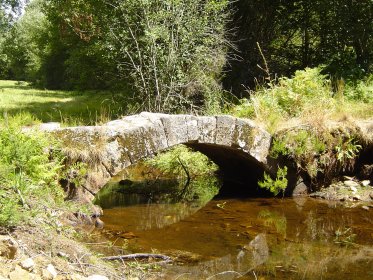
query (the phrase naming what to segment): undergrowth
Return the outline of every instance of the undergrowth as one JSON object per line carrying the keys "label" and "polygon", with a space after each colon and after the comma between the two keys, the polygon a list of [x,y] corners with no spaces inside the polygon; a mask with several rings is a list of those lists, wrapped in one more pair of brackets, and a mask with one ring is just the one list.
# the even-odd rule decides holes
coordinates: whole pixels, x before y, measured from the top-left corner
{"label": "undergrowth", "polygon": [[[352,171],[356,159],[362,147],[362,143],[366,142],[369,137],[363,135],[355,123],[353,119],[368,119],[373,117],[373,75],[369,76],[362,80],[356,81],[345,81],[341,79],[333,82],[328,76],[321,74],[323,68],[307,68],[304,70],[296,71],[294,76],[290,78],[285,77],[270,81],[267,85],[258,87],[255,91],[249,91],[250,99],[242,99],[239,105],[232,108],[230,113],[237,116],[253,119],[264,125],[273,136],[273,142],[270,153],[271,157],[276,159],[280,157],[291,160],[296,166],[299,173],[307,174],[313,185],[327,183],[335,176],[344,172]],[[267,175],[264,182],[259,183],[265,185],[275,193],[278,193],[276,185],[278,182]],[[341,121],[342,125],[338,125]]]}
{"label": "undergrowth", "polygon": [[318,131],[311,128],[306,129],[296,129],[280,132],[274,135],[274,139],[270,153],[271,157],[277,159],[281,157],[291,159],[296,165],[298,172],[306,173],[312,181],[319,184],[325,181],[330,181],[333,177],[342,172],[348,172],[353,170],[356,159],[362,147],[359,143],[361,140],[359,135],[356,131],[326,130]]}
{"label": "undergrowth", "polygon": [[284,192],[287,187],[288,183],[287,177],[286,179],[288,169],[286,166],[278,169],[276,179],[272,179],[270,175],[266,173],[264,173],[264,180],[258,182],[259,187],[263,188],[268,190],[276,196],[277,195],[281,192],[281,193],[285,193]]}
{"label": "undergrowth", "polygon": [[372,76],[358,82],[339,83],[339,86],[333,86],[331,80],[325,75],[321,75],[322,68],[307,68],[304,70],[296,71],[294,76],[290,78],[284,77],[270,81],[268,85],[260,86],[254,91],[249,91],[250,99],[242,99],[239,105],[233,107],[229,113],[241,117],[253,119],[265,125],[268,131],[273,133],[293,123],[303,123],[310,124],[314,126],[322,126],[326,120],[337,120],[344,119],[349,116],[357,118],[366,118],[373,117],[373,80]]}
{"label": "undergrowth", "polygon": [[[31,223],[35,222],[40,223],[46,216],[49,220],[58,209],[68,209],[72,206],[64,201],[64,195],[63,190],[58,183],[60,177],[64,170],[63,164],[64,157],[57,147],[60,146],[58,142],[50,136],[36,130],[29,130],[25,131],[21,128],[28,124],[39,122],[27,113],[14,116],[0,118],[0,226],[5,226],[9,227],[18,225],[27,222]],[[54,149],[50,149],[53,145]]]}

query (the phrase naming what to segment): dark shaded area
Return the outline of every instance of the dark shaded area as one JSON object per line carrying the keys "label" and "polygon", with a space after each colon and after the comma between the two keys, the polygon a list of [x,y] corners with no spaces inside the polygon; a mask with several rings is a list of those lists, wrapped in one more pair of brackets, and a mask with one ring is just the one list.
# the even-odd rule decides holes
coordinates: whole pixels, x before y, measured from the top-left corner
{"label": "dark shaded area", "polygon": [[364,180],[371,180],[372,183],[373,181],[373,146],[371,143],[371,145],[364,147],[363,148],[356,163],[355,168],[356,173],[358,173],[359,179]]}
{"label": "dark shaded area", "polygon": [[[255,86],[255,79],[261,83],[265,79],[266,73],[256,65],[264,66],[262,57],[258,48],[257,43],[258,42],[266,59],[270,59],[270,55],[268,49],[271,43],[275,38],[278,25],[278,8],[281,3],[279,0],[256,0],[252,1],[244,0],[240,0],[232,3],[232,20],[229,24],[229,29],[234,31],[231,36],[231,40],[237,48],[237,55],[231,56],[225,69],[227,72],[223,81],[224,88],[232,91],[237,97],[244,97],[249,93],[245,92],[247,87],[251,88]],[[289,69],[290,73],[293,69]]]}
{"label": "dark shaded area", "polygon": [[232,18],[229,23],[230,39],[236,47],[237,51],[228,57],[224,82],[225,89],[230,90],[238,97],[247,96],[246,88],[254,89],[257,84],[265,84],[272,80],[282,76],[290,76],[297,70],[322,65],[326,66],[324,74],[329,74],[334,78],[354,79],[363,77],[372,71],[373,51],[372,45],[373,17],[373,6],[372,1],[368,0],[353,1],[349,0],[332,1],[328,0],[309,1],[301,0],[289,1],[281,0],[238,0],[231,3]]}
{"label": "dark shaded area", "polygon": [[232,147],[224,147],[212,144],[188,143],[186,145],[194,150],[204,154],[220,167],[219,176],[222,180],[223,185],[219,192],[218,197],[238,197],[242,198],[247,197],[257,197],[274,196],[269,192],[258,187],[258,180],[262,180],[265,169],[265,167],[252,157],[242,151]]}

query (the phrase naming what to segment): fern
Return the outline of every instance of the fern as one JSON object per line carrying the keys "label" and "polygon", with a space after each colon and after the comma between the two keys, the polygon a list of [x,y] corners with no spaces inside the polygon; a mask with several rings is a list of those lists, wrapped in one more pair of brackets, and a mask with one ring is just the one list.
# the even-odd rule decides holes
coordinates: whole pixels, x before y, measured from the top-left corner
{"label": "fern", "polygon": [[0,120],[3,125],[0,128],[0,226],[13,226],[30,219],[32,215],[36,215],[45,211],[44,207],[48,206],[52,207],[57,204],[63,202],[63,191],[58,184],[58,180],[61,169],[61,162],[62,158],[59,156],[53,157],[47,152],[53,140],[40,132],[32,131],[24,133],[21,127],[23,115],[1,119]]}
{"label": "fern", "polygon": [[283,168],[279,168],[277,172],[277,175],[275,180],[273,180],[269,174],[265,173],[264,174],[264,179],[263,181],[259,181],[258,184],[261,188],[269,190],[272,193],[276,196],[277,195],[281,192],[283,193],[288,185],[288,181],[286,177],[287,175],[287,168],[286,166]]}

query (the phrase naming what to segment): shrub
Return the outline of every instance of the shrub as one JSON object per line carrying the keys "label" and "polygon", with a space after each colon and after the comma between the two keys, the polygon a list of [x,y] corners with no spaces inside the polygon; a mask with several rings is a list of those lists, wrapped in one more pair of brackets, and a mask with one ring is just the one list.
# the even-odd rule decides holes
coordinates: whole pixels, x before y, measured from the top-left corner
{"label": "shrub", "polygon": [[231,111],[235,116],[252,118],[264,123],[270,132],[275,132],[278,128],[280,123],[286,121],[291,118],[298,117],[303,117],[307,118],[317,116],[329,114],[333,112],[335,108],[335,102],[331,95],[333,95],[329,81],[326,76],[320,73],[321,68],[307,68],[304,70],[296,71],[294,76],[291,78],[282,77],[278,81],[272,80],[267,87],[259,87],[257,91],[250,91],[250,100],[243,99],[239,105],[234,107]]}
{"label": "shrub", "polygon": [[373,75],[370,75],[370,76],[355,83],[351,82],[347,82],[344,93],[348,100],[358,101],[366,103],[373,103]]}
{"label": "shrub", "polygon": [[307,68],[301,71],[296,71],[294,77],[290,78],[280,78],[279,83],[271,86],[270,90],[272,95],[277,101],[277,103],[283,112],[289,116],[298,116],[310,102],[324,102],[329,103],[327,101],[332,95],[330,87],[330,82],[326,78],[326,76],[320,74],[320,68]]}
{"label": "shrub", "polygon": [[281,155],[284,156],[293,156],[298,159],[300,159],[303,157],[312,156],[310,157],[321,155],[327,149],[325,142],[328,140],[325,140],[326,136],[324,135],[318,135],[315,131],[303,130],[296,130],[294,131],[289,131],[285,133],[280,133],[275,135],[271,149],[270,153],[271,157],[276,158]]}
{"label": "shrub", "polygon": [[357,144],[356,140],[353,138],[348,138],[344,142],[342,137],[341,136],[338,143],[335,147],[336,154],[337,158],[337,160],[341,162],[342,164],[349,160],[354,159],[358,154],[362,147],[361,145]]}
{"label": "shrub", "polygon": [[63,201],[63,192],[58,183],[58,175],[61,168],[61,156],[57,154],[50,154],[48,151],[52,141],[48,136],[36,131],[22,132],[20,124],[26,121],[30,121],[31,117],[23,115],[19,116],[1,119],[0,136],[0,226],[13,226],[34,216],[44,212],[46,208],[55,206]]}
{"label": "shrub", "polygon": [[146,161],[146,164],[151,167],[159,169],[163,174],[167,176],[171,176],[179,178],[184,178],[187,176],[193,177],[206,175],[210,175],[217,171],[218,167],[207,157],[199,152],[195,152],[183,145],[180,145],[175,147],[164,153],[162,153],[153,158]]}
{"label": "shrub", "polygon": [[221,90],[219,83],[220,74],[225,64],[226,46],[225,32],[226,10],[229,1],[198,1],[136,1],[114,1],[109,8],[113,10],[108,29],[108,41],[110,46],[115,48],[117,55],[118,66],[125,78],[130,77],[132,85],[139,97],[143,100],[147,110],[166,111],[166,112],[191,111],[214,108],[219,100],[216,96],[220,94]]}

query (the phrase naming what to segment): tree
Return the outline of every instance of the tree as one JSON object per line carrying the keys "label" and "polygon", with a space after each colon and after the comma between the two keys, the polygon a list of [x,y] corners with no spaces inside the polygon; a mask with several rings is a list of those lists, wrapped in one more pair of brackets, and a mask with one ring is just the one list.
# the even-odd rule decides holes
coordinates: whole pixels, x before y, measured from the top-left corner
{"label": "tree", "polygon": [[116,64],[111,53],[113,51],[107,48],[105,42],[105,36],[107,32],[103,30],[104,19],[112,13],[99,1],[96,2],[75,0],[74,1],[46,0],[44,7],[44,11],[51,25],[50,32],[50,51],[44,63],[44,68],[46,86],[50,88],[61,88],[70,89],[74,88],[83,89],[103,89],[111,87],[119,88],[123,88],[123,83],[119,80],[117,68]]}
{"label": "tree", "polygon": [[[373,2],[369,0],[317,0],[313,1],[303,0],[286,1],[282,0],[269,1],[249,0],[239,0],[234,3],[235,11],[232,27],[237,30],[233,40],[236,41],[241,59],[237,61],[230,61],[232,71],[227,76],[225,84],[239,94],[247,87],[254,87],[257,82],[261,83],[266,82],[267,74],[256,65],[263,67],[263,54],[272,74],[271,79],[282,75],[290,76],[297,70],[307,67],[314,67],[322,64],[327,66],[325,71],[333,76],[346,77],[356,73],[365,74],[372,71],[373,44]],[[261,48],[262,55],[258,49],[257,42]]]}
{"label": "tree", "polygon": [[7,65],[10,78],[35,82],[40,78],[40,70],[43,58],[45,53],[48,40],[48,29],[49,27],[44,15],[41,11],[41,0],[35,0],[28,6],[24,15],[11,25],[11,28],[4,34],[2,48],[2,53],[8,60]]}
{"label": "tree", "polygon": [[[131,0],[125,1],[109,1],[103,0],[92,2],[77,0],[72,1],[48,0],[46,6],[48,18],[54,27],[59,29],[59,40],[66,50],[64,77],[75,85],[77,80],[73,77],[78,74],[80,79],[87,73],[101,66],[107,78],[130,87],[134,93],[134,98],[144,110],[163,112],[213,110],[218,107],[221,95],[220,79],[227,48],[227,41],[225,37],[225,24],[227,17],[228,0],[194,1],[190,0],[144,1]],[[89,74],[92,84],[96,75]]]}
{"label": "tree", "polygon": [[115,1],[108,5],[114,10],[108,27],[109,33],[108,42],[117,52],[118,65],[122,75],[131,77],[131,81],[140,98],[144,101],[148,110],[162,111],[169,111],[182,110],[195,111],[212,109],[218,105],[220,92],[219,79],[225,60],[227,45],[225,35],[226,9],[229,1],[197,1],[187,0],[181,1],[169,0],[167,1]]}

